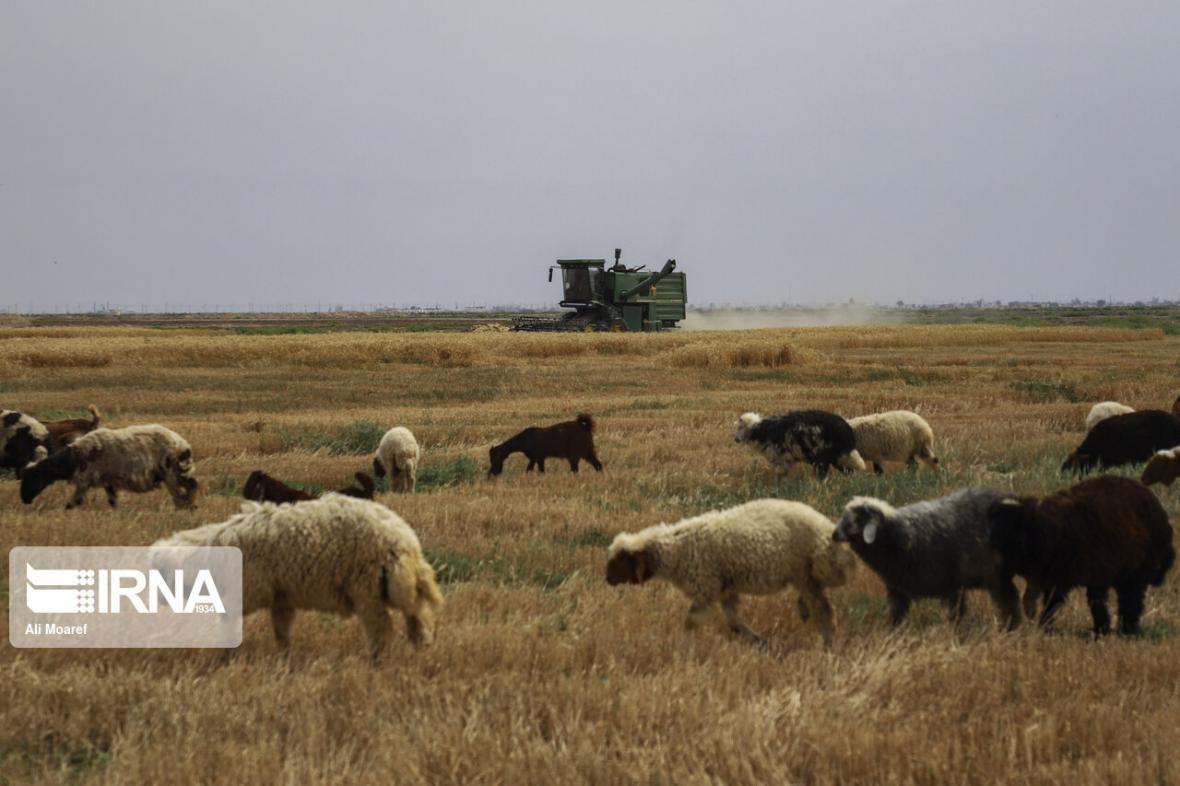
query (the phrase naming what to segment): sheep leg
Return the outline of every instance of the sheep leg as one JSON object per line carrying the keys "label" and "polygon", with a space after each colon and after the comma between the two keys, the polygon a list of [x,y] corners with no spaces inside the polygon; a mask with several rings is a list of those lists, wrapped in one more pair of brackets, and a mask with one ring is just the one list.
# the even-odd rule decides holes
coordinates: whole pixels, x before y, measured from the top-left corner
{"label": "sheep leg", "polygon": [[281,651],[285,654],[289,651],[290,643],[290,634],[296,612],[295,608],[284,595],[280,593],[275,598],[270,608],[272,626],[276,641]]}
{"label": "sheep leg", "polygon": [[811,613],[806,597],[801,594],[797,600],[797,610],[801,621],[806,622],[809,620]]}
{"label": "sheep leg", "polygon": [[579,458],[576,457],[569,459],[569,461],[571,472],[576,473],[578,472]]}
{"label": "sheep leg", "polygon": [[951,622],[957,625],[962,620],[966,613],[967,607],[966,594],[965,590],[960,589],[957,593],[943,600],[948,612]]}
{"label": "sheep leg", "polygon": [[1000,614],[1002,623],[1006,630],[1011,631],[1017,629],[1021,621],[1020,606],[1020,596],[1013,582],[1009,579],[990,589],[989,593],[993,602]]}
{"label": "sheep leg", "polygon": [[1028,579],[1022,601],[1025,615],[1030,620],[1035,619],[1037,615],[1037,604],[1042,592],[1042,588],[1033,579]]}
{"label": "sheep leg", "polygon": [[878,461],[874,461],[872,462],[868,462],[872,464],[874,474],[879,475],[883,475],[884,473],[883,465]]}
{"label": "sheep leg", "polygon": [[1096,637],[1108,634],[1111,630],[1110,615],[1107,606],[1108,587],[1103,586],[1087,587],[1087,599],[1094,626],[1094,633]]}
{"label": "sheep leg", "polygon": [[699,626],[713,605],[712,601],[693,600],[684,624],[686,630],[694,630]]}
{"label": "sheep leg", "polygon": [[536,460],[538,472],[542,474],[545,473],[545,467],[544,458]]}
{"label": "sheep leg", "polygon": [[530,459],[528,464],[526,468],[526,472],[532,471],[536,465],[536,461]]}
{"label": "sheep leg", "polygon": [[112,485],[109,484],[104,486],[107,500],[110,507],[115,509],[117,506],[117,493],[115,489]]}
{"label": "sheep leg", "polygon": [[[355,610],[367,637],[370,655],[373,661],[377,661],[391,636],[392,630],[392,623],[384,605],[378,597],[374,597],[358,603]],[[411,628],[410,633],[411,641],[414,641],[414,632]],[[415,647],[421,642],[415,641]]]}
{"label": "sheep leg", "polygon": [[826,462],[820,462],[813,465],[816,473],[817,478],[822,480],[826,478],[830,470],[830,464]]}
{"label": "sheep leg", "polygon": [[76,485],[71,499],[66,504],[65,509],[68,510],[81,505],[84,501],[88,488],[81,485]]}
{"label": "sheep leg", "polygon": [[738,609],[740,601],[738,595],[731,595],[722,599],[721,604],[728,626],[730,630],[749,639],[757,644],[765,644],[765,639],[748,627],[741,617]]}
{"label": "sheep leg", "polygon": [[807,602],[811,609],[815,611],[816,621],[816,626],[824,646],[827,650],[831,648],[833,639],[833,615],[832,608],[821,587],[812,579],[804,589],[807,598]]}
{"label": "sheep leg", "polygon": [[1140,620],[1143,610],[1146,587],[1142,585],[1129,585],[1116,588],[1119,623],[1119,632],[1128,635],[1135,635],[1141,633]]}
{"label": "sheep leg", "polygon": [[1045,604],[1039,619],[1038,624],[1042,629],[1046,629],[1050,628],[1054,618],[1066,599],[1069,591],[1068,588],[1063,590],[1054,586],[1047,594]]}
{"label": "sheep leg", "polygon": [[587,460],[596,471],[601,472],[603,468],[603,466],[595,454],[592,451],[587,458]]}
{"label": "sheep leg", "polygon": [[893,626],[899,625],[905,617],[912,603],[912,599],[889,588],[887,595],[887,604],[890,621]]}

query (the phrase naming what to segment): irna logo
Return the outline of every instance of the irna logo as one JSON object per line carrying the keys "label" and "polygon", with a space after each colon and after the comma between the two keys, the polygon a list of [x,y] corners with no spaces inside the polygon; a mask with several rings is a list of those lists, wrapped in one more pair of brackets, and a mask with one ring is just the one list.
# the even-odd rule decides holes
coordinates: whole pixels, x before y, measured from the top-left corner
{"label": "irna logo", "polygon": [[185,571],[177,568],[168,577],[161,570],[111,569],[38,569],[26,563],[26,606],[32,612],[40,614],[61,614],[82,613],[117,614],[125,610],[146,614],[156,614],[162,605],[177,614],[208,613],[224,614],[226,610],[210,571],[198,568],[190,581],[186,582]]}
{"label": "irna logo", "polygon": [[83,647],[148,648],[237,647],[241,642],[242,560],[240,549],[230,547],[16,547],[9,552],[9,642],[16,647]]}

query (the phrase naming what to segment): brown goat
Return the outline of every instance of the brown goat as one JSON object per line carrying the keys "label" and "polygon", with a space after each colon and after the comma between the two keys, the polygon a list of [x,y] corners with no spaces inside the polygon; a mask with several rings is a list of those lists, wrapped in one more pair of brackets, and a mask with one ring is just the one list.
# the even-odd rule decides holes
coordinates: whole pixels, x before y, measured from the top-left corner
{"label": "brown goat", "polygon": [[598,471],[602,471],[602,465],[595,453],[593,442],[594,420],[591,415],[583,413],[577,415],[576,419],[544,427],[529,427],[489,450],[490,465],[489,476],[501,475],[504,460],[513,453],[523,452],[528,460],[526,472],[536,468],[543,474],[545,470],[544,462],[548,458],[563,458],[568,461],[572,472],[577,472],[579,460],[585,460]]}
{"label": "brown goat", "polygon": [[1044,497],[1008,497],[993,504],[988,513],[991,523],[990,544],[1000,558],[1005,574],[1025,576],[1029,585],[1025,597],[1026,612],[1035,611],[1036,596],[1043,591],[1047,599],[1038,623],[1047,628],[1073,588],[1085,586],[1096,636],[1110,632],[1110,616],[1105,602],[1111,586],[1117,592],[1120,633],[1137,633],[1147,585],[1159,586],[1174,561],[1173,532],[1165,510],[1152,492],[1133,479],[1107,475],[1085,481]]}
{"label": "brown goat", "polygon": [[[259,502],[270,502],[280,504],[291,503],[316,499],[319,495],[296,489],[268,475],[259,469],[251,473],[246,482],[242,494],[247,499]],[[357,472],[354,476],[357,483],[334,493],[365,499],[373,499],[374,484],[372,478],[365,473]]]}
{"label": "brown goat", "polygon": [[1170,486],[1174,480],[1180,476],[1180,446],[1169,450],[1159,451],[1149,460],[1141,477],[1141,482],[1148,486],[1158,483]]}
{"label": "brown goat", "polygon": [[80,437],[96,429],[99,425],[101,417],[95,405],[91,404],[87,408],[91,415],[91,418],[74,418],[49,421],[41,421],[49,433],[48,449],[51,453],[71,444]]}

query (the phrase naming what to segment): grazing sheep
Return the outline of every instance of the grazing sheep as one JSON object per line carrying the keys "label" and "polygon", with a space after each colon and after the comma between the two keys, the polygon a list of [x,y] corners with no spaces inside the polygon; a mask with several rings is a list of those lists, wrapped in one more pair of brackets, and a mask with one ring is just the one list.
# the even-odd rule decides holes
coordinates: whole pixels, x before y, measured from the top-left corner
{"label": "grazing sheep", "polygon": [[811,464],[820,478],[826,477],[831,466],[835,465],[843,471],[864,470],[866,465],[856,449],[856,437],[851,426],[839,415],[819,410],[796,410],[783,415],[763,418],[759,413],[748,412],[740,416],[735,427],[735,442],[749,445],[752,449],[765,455],[779,474],[785,474],[795,465],[801,463]]}
{"label": "grazing sheep", "polygon": [[583,413],[577,415],[575,420],[567,421],[544,427],[529,427],[503,442],[489,449],[490,467],[488,476],[499,476],[503,470],[503,463],[508,456],[517,452],[523,453],[528,460],[526,472],[537,468],[540,473],[545,473],[545,460],[549,458],[562,458],[568,461],[572,472],[578,472],[579,461],[585,460],[597,471],[602,471],[602,465],[595,453],[593,438],[596,423],[591,415]]}
{"label": "grazing sheep", "polygon": [[[258,502],[269,502],[280,504],[311,500],[320,496],[290,486],[270,476],[261,470],[255,470],[248,476],[242,492],[244,498]],[[374,488],[373,480],[366,473],[358,472],[354,475],[357,485],[352,485],[334,493],[365,499],[372,499]]]}
{"label": "grazing sheep", "polygon": [[20,491],[22,502],[29,505],[47,486],[58,480],[73,480],[75,491],[66,509],[80,505],[91,488],[99,486],[104,489],[111,508],[116,506],[117,489],[144,493],[165,484],[177,508],[192,507],[198,484],[190,475],[192,468],[192,448],[181,436],[162,426],[153,424],[114,429],[99,428],[30,467],[23,472]]}
{"label": "grazing sheep", "polygon": [[332,494],[296,505],[244,503],[240,513],[226,521],[180,532],[156,543],[154,547],[229,546],[242,550],[243,615],[269,608],[276,640],[284,652],[289,649],[291,628],[297,609],[325,611],[346,617],[357,614],[364,629],[372,658],[378,659],[390,636],[392,627],[386,607],[402,611],[410,641],[416,646],[430,643],[434,634],[434,614],[444,603],[432,568],[424,559],[417,535],[400,517],[379,503]]}
{"label": "grazing sheep", "polygon": [[1113,586],[1118,596],[1119,631],[1137,634],[1147,585],[1159,586],[1174,560],[1173,533],[1166,513],[1154,494],[1134,480],[1115,476],[1100,476],[1041,498],[1007,496],[993,504],[989,512],[992,523],[991,544],[1002,559],[1004,573],[1024,576],[1030,584],[1025,596],[1026,610],[1033,614],[1037,595],[1043,593],[1047,599],[1038,624],[1048,627],[1070,591],[1077,586],[1085,586],[1096,636],[1110,632],[1110,618],[1105,599]]}
{"label": "grazing sheep", "polygon": [[825,646],[832,644],[832,610],[823,589],[845,585],[856,565],[850,551],[832,543],[833,525],[826,517],[803,503],[768,498],[682,520],[674,525],[660,524],[635,533],[618,535],[610,547],[606,572],[608,584],[643,583],[656,577],[670,582],[693,601],[685,625],[693,629],[713,606],[719,601],[731,630],[756,641],[763,640],[742,621],[738,609],[740,595],[771,595],[793,585],[802,592],[797,605],[802,620],[813,614]]}
{"label": "grazing sheep", "polygon": [[1094,405],[1089,412],[1085,420],[1087,432],[1091,429],[1099,422],[1112,416],[1130,413],[1135,411],[1133,408],[1115,401],[1105,401]]}
{"label": "grazing sheep", "polygon": [[885,582],[890,620],[894,626],[901,623],[915,598],[940,598],[949,610],[953,622],[957,622],[966,611],[965,590],[982,588],[988,591],[1005,627],[1013,630],[1020,622],[1019,597],[1010,572],[1005,574],[1000,561],[989,546],[989,507],[1004,497],[1005,492],[983,487],[970,487],[935,500],[918,502],[899,508],[877,498],[856,497],[848,503],[834,533],[835,541],[850,543],[854,552]]}
{"label": "grazing sheep", "polygon": [[927,422],[918,414],[907,410],[895,410],[853,418],[848,421],[855,434],[856,449],[866,464],[872,464],[877,475],[883,473],[882,461],[906,462],[910,466],[916,466],[916,458],[936,469],[940,464],[933,451],[933,431]]}
{"label": "grazing sheep", "polygon": [[1062,472],[1071,471],[1084,475],[1096,467],[1103,469],[1144,462],[1148,460],[1157,450],[1168,449],[1180,443],[1180,417],[1161,410],[1145,410],[1110,417],[1100,421],[1087,434],[1080,446],[1068,456],[1061,468]]}
{"label": "grazing sheep", "polygon": [[383,435],[373,460],[373,469],[375,477],[382,478],[388,473],[390,477],[390,488],[395,491],[413,492],[416,485],[416,470],[420,455],[418,443],[410,430],[404,427],[399,426],[390,429]]}
{"label": "grazing sheep", "polygon": [[1,410],[0,415],[0,467],[11,469],[20,477],[27,466],[43,459],[49,454],[50,435],[48,430],[41,422],[26,414],[12,410]]}
{"label": "grazing sheep", "polygon": [[1175,479],[1180,476],[1180,446],[1167,450],[1158,451],[1149,461],[1141,477],[1141,483],[1148,486],[1158,483],[1170,486]]}

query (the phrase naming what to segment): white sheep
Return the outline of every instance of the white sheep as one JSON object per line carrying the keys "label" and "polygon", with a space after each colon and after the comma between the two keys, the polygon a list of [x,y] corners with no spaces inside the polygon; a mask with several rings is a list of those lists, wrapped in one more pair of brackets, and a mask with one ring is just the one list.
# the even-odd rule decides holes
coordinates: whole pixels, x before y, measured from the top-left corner
{"label": "white sheep", "polygon": [[693,601],[685,625],[693,629],[715,603],[720,602],[730,629],[756,641],[763,641],[740,617],[738,609],[740,595],[771,595],[793,585],[802,592],[797,605],[804,621],[813,613],[825,646],[831,646],[833,630],[831,608],[823,589],[845,585],[857,561],[847,548],[833,542],[834,524],[816,510],[800,502],[765,499],[689,518],[673,525],[661,524],[633,533],[619,534],[610,546],[606,572],[608,584],[643,583],[655,577],[669,581]]}
{"label": "white sheep", "polygon": [[72,480],[76,489],[66,509],[80,505],[91,488],[102,487],[112,508],[117,505],[117,490],[144,492],[156,489],[162,483],[166,486],[177,508],[192,507],[199,483],[190,476],[193,466],[191,445],[177,433],[157,424],[114,429],[98,428],[28,468],[22,473],[21,500],[28,505],[48,486],[59,480]]}
{"label": "white sheep", "polygon": [[1086,418],[1086,427],[1087,431],[1091,429],[1099,422],[1113,416],[1130,413],[1135,411],[1133,408],[1115,401],[1105,401],[1094,405],[1089,412]]}
{"label": "white sheep", "polygon": [[285,653],[289,648],[291,628],[297,609],[324,611],[347,617],[357,615],[367,636],[370,655],[377,660],[393,631],[387,608],[399,609],[405,617],[408,637],[416,647],[433,641],[435,613],[444,603],[431,566],[425,560],[416,533],[396,514],[379,503],[332,493],[318,499],[285,505],[247,502],[230,520],[176,533],[155,543],[153,547],[231,546],[241,549],[243,576],[243,615],[269,608],[276,641]]}
{"label": "white sheep", "polygon": [[416,470],[420,455],[419,446],[412,432],[407,428],[399,426],[388,430],[383,436],[373,459],[374,475],[379,479],[388,473],[390,477],[390,488],[395,491],[413,492],[416,484]]}
{"label": "white sheep", "polygon": [[882,461],[905,462],[912,466],[916,465],[916,459],[934,468],[938,467],[938,460],[933,451],[933,432],[929,424],[917,413],[906,410],[895,410],[853,418],[848,421],[855,434],[856,448],[866,464],[872,464],[877,475],[883,473]]}

